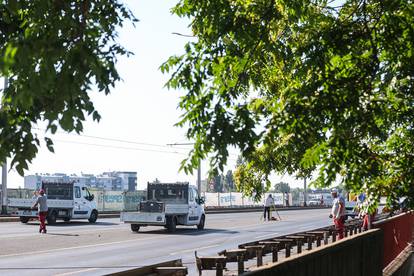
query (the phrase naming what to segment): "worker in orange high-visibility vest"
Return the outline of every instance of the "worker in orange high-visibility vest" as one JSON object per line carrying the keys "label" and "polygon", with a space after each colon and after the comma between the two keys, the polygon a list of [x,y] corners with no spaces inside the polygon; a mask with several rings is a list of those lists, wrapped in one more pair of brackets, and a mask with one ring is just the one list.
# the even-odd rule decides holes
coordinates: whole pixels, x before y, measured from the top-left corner
{"label": "worker in orange high-visibility vest", "polygon": [[338,239],[342,239],[344,236],[345,211],[345,201],[343,197],[339,195],[337,189],[332,189],[331,194],[333,199],[333,203],[330,216],[328,217],[332,218],[335,226],[335,228],[338,234]]}

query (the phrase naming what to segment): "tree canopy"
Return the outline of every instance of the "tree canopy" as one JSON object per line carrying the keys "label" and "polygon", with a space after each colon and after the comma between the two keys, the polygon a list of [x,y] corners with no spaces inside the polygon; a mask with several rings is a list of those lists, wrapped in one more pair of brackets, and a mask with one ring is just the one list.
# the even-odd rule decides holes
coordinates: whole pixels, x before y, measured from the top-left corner
{"label": "tree canopy", "polygon": [[316,0],[252,0],[248,1],[228,0],[182,0],[172,10],[177,16],[190,18],[192,31],[197,40],[187,43],[184,55],[170,57],[161,68],[164,72],[173,72],[167,87],[186,90],[179,105],[184,112],[177,126],[188,126],[187,137],[195,141],[195,147],[181,166],[187,172],[198,166],[199,159],[210,157],[211,166],[222,169],[227,160],[229,145],[238,147],[246,161],[238,175],[247,176],[249,191],[261,191],[261,186],[273,172],[304,176],[317,172],[318,177],[312,184],[320,187],[328,186],[338,180],[350,191],[366,190],[373,196],[388,195],[390,202],[401,196],[408,196],[412,204],[414,196],[414,57],[414,5],[412,0],[350,0],[338,1]]}
{"label": "tree canopy", "polygon": [[289,193],[290,191],[290,187],[288,183],[283,182],[279,182],[274,185],[274,191],[280,193]]}
{"label": "tree canopy", "polygon": [[[48,130],[54,135],[59,125],[64,131],[81,133],[83,129],[82,123],[88,115],[99,121],[100,115],[95,109],[89,94],[93,88],[107,95],[120,77],[115,67],[118,56],[131,54],[117,43],[117,29],[127,21],[133,22],[137,21],[125,5],[116,0],[80,0],[64,1],[42,0],[9,0],[0,2],[0,75],[8,79],[9,87],[2,93],[0,115],[0,163],[4,162],[8,156],[12,158],[11,168],[15,165],[18,172],[22,175],[30,162],[36,155],[40,144],[39,138],[33,134],[33,126],[44,120]],[[48,148],[53,152],[53,141],[47,136],[45,141]]]}

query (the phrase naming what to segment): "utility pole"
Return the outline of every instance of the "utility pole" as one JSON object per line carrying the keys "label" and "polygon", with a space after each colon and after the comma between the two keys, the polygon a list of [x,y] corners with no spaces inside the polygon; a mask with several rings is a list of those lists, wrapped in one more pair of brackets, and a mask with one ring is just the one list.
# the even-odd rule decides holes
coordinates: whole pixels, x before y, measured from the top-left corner
{"label": "utility pole", "polygon": [[304,177],[304,205],[306,208],[307,204],[307,188],[306,177]]}
{"label": "utility pole", "polygon": [[[201,194],[201,161],[200,159],[197,171],[197,185],[198,195],[200,198]],[[167,144],[168,146],[185,145],[194,145],[194,143],[175,143],[171,144]]]}
{"label": "utility pole", "polygon": [[197,171],[197,185],[198,195],[200,198],[201,194],[201,161],[200,159],[199,165]]}
{"label": "utility pole", "polygon": [[[2,165],[2,186],[1,205],[1,214],[7,214],[7,164],[6,159],[5,161]],[[4,82],[4,86],[3,91],[5,91],[8,86],[8,79],[9,78],[5,77]]]}

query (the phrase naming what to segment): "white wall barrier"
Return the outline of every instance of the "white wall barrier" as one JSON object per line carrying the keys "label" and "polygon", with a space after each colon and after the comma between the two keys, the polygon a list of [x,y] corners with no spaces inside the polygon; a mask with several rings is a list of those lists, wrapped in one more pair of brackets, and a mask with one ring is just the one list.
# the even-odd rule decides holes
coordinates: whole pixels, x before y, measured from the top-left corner
{"label": "white wall barrier", "polygon": [[291,205],[291,197],[288,193],[287,199],[285,194],[281,193],[266,193],[259,202],[255,202],[253,198],[245,197],[242,196],[242,193],[233,192],[229,193],[202,193],[205,198],[205,207],[220,207],[243,206],[263,206],[266,198],[271,194],[274,199],[276,205],[286,205],[286,199],[288,200],[288,205]]}
{"label": "white wall barrier", "polygon": [[125,210],[132,211],[137,210],[137,206],[140,201],[144,198],[145,193],[142,191],[129,192],[115,191],[91,190],[91,192],[94,196],[97,203],[98,211],[120,211]]}
{"label": "white wall barrier", "polygon": [[[94,195],[97,205],[98,211],[123,211],[121,210],[133,211],[137,210],[137,206],[141,200],[143,200],[146,196],[146,191],[122,192],[124,191],[109,191],[93,189],[89,191]],[[205,200],[205,207],[211,207],[209,208],[220,207],[256,206],[263,206],[266,198],[270,194],[266,193],[259,202],[255,202],[253,198],[243,197],[241,193],[237,192],[221,193],[206,193],[208,192],[202,194]],[[31,198],[33,194],[33,190],[19,189],[8,189],[9,197],[24,198]],[[278,193],[271,193],[276,205],[281,206],[281,205],[286,206],[286,194]],[[291,194],[288,194],[289,205],[292,205],[292,199]]]}

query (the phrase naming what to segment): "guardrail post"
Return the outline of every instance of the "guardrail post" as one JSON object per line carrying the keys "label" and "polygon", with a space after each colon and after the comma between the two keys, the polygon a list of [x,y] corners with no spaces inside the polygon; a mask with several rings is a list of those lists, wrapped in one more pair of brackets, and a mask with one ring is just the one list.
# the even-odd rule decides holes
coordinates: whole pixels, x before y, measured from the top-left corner
{"label": "guardrail post", "polygon": [[336,235],[337,235],[336,231],[332,231],[332,242],[336,242]]}
{"label": "guardrail post", "polygon": [[223,276],[223,264],[221,262],[217,262],[216,267],[216,276]]}
{"label": "guardrail post", "polygon": [[244,271],[244,261],[245,255],[243,254],[239,254],[238,256],[237,254],[238,270],[238,274],[242,274]]}
{"label": "guardrail post", "polygon": [[318,234],[317,239],[316,246],[319,247],[321,246],[321,238]]}
{"label": "guardrail post", "polygon": [[302,240],[298,240],[296,241],[297,247],[297,252],[299,255],[302,251]]}
{"label": "guardrail post", "polygon": [[257,265],[258,267],[263,265],[263,250],[262,248],[258,248],[256,249],[257,261]]}
{"label": "guardrail post", "polygon": [[285,256],[286,258],[290,257],[290,252],[291,248],[290,243],[286,243],[285,246]]}
{"label": "guardrail post", "polygon": [[328,244],[329,232],[324,232],[323,236],[324,238],[324,245],[327,245]]}
{"label": "guardrail post", "polygon": [[274,262],[278,262],[278,256],[279,246],[277,245],[273,247],[272,250],[272,261]]}
{"label": "guardrail post", "polygon": [[309,250],[313,250],[312,249],[313,238],[309,236],[307,239],[308,247],[307,249]]}

